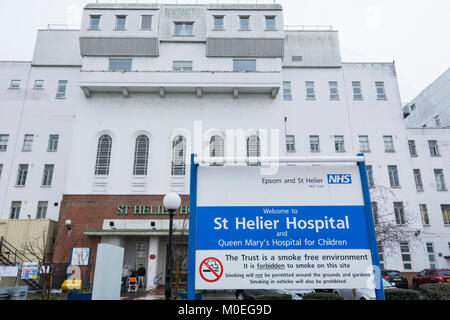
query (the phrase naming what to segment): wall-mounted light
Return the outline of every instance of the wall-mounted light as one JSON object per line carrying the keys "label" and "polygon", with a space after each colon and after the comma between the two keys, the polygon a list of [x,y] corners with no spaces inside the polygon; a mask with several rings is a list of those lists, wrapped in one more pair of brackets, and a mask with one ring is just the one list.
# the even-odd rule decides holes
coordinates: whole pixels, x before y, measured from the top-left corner
{"label": "wall-mounted light", "polygon": [[70,220],[66,220],[65,223],[67,229],[69,232],[72,228],[72,221]]}

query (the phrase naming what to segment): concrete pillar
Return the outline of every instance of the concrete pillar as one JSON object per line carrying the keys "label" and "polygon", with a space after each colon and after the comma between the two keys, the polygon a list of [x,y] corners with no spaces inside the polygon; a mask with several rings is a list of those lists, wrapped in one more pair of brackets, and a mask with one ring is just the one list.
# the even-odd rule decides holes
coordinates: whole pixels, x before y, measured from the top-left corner
{"label": "concrete pillar", "polygon": [[[157,285],[153,283],[155,278],[158,274],[158,261],[161,257],[159,251],[159,237],[157,236],[151,236],[149,242],[148,260],[147,273],[147,290],[154,289],[155,289]],[[155,256],[154,260],[150,257]]]}

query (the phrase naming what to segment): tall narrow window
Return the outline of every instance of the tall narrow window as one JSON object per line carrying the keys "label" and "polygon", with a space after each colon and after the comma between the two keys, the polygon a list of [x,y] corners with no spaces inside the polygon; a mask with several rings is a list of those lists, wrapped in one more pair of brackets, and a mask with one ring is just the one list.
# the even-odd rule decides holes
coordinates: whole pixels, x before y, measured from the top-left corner
{"label": "tall narrow window", "polygon": [[447,190],[444,176],[443,169],[434,169],[435,181],[436,181],[437,191],[445,191]]}
{"label": "tall narrow window", "polygon": [[28,164],[19,164],[18,172],[16,180],[16,186],[25,186],[28,172]]}
{"label": "tall narrow window", "polygon": [[423,191],[423,184],[422,180],[421,173],[420,169],[413,169],[414,178],[415,182],[416,188],[418,191]]}
{"label": "tall narrow window", "polygon": [[242,31],[246,31],[250,30],[250,16],[239,16],[240,26],[240,30]]}
{"label": "tall narrow window", "polygon": [[402,260],[403,262],[403,266],[405,270],[410,270],[412,269],[411,256],[409,245],[409,243],[407,242],[403,242],[401,243],[400,244],[400,248]]}
{"label": "tall narrow window", "polygon": [[122,15],[118,16],[116,16],[116,22],[115,29],[118,30],[125,30],[126,22],[126,16]]}
{"label": "tall narrow window", "polygon": [[394,202],[394,211],[396,223],[398,225],[405,225],[406,223],[406,219],[405,215],[404,206],[403,202]]}
{"label": "tall narrow window", "polygon": [[329,84],[330,96],[330,100],[338,100],[340,99],[339,95],[338,86],[338,82],[336,81],[330,81]]}
{"label": "tall narrow window", "polygon": [[380,267],[382,270],[385,269],[384,262],[384,249],[381,241],[378,241],[377,243],[379,256],[380,266]]}
{"label": "tall narrow window", "polygon": [[194,23],[192,22],[175,22],[174,25],[174,36],[192,36],[193,34],[193,27]]}
{"label": "tall narrow window", "polygon": [[26,134],[24,137],[24,139],[22,151],[31,151],[32,149],[33,142],[34,138],[34,135],[32,134]]}
{"label": "tall narrow window", "polygon": [[2,176],[3,167],[3,164],[0,164],[0,180]]}
{"label": "tall narrow window", "polygon": [[416,147],[415,142],[414,140],[409,140],[408,143],[410,155],[412,157],[416,157],[418,156]]}
{"label": "tall narrow window", "polygon": [[444,225],[450,225],[450,205],[448,204],[443,204],[442,203],[441,208],[443,219]]}
{"label": "tall narrow window", "polygon": [[430,225],[429,215],[428,214],[427,205],[425,204],[420,204],[419,207],[422,219],[423,225],[427,226]]}
{"label": "tall narrow window", "polygon": [[437,140],[429,140],[428,143],[431,157],[439,157],[440,155]]}
{"label": "tall narrow window", "polygon": [[134,165],[133,168],[133,175],[147,175],[148,163],[149,141],[148,137],[145,135],[141,135],[137,137],[135,145]]}
{"label": "tall narrow window", "polygon": [[384,82],[375,82],[376,87],[377,99],[380,100],[385,100],[387,99]]}
{"label": "tall narrow window", "polygon": [[305,82],[306,90],[306,99],[309,100],[314,100],[316,99],[315,90],[314,82],[312,81],[307,81]]}
{"label": "tall narrow window", "polygon": [[[210,140],[210,157],[224,157],[224,141],[222,137],[218,135],[214,135],[216,136],[212,136]],[[221,164],[215,163],[211,164],[214,165],[219,165]]]}
{"label": "tall narrow window", "polygon": [[286,151],[289,152],[295,152],[295,136],[293,135],[287,135],[286,138]]}
{"label": "tall narrow window", "polygon": [[21,201],[12,201],[10,213],[10,219],[19,219],[21,207]]}
{"label": "tall narrow window", "polygon": [[0,151],[6,151],[7,149],[8,142],[9,138],[9,135],[7,134],[1,134],[0,137]]}
{"label": "tall narrow window", "polygon": [[389,165],[388,168],[389,178],[391,187],[400,187],[399,181],[398,170],[396,165]]}
{"label": "tall narrow window", "polygon": [[[247,157],[260,157],[261,155],[260,144],[260,140],[258,136],[254,135],[247,137]],[[248,165],[250,166],[258,165],[261,163],[257,162],[251,162],[249,161]]]}
{"label": "tall narrow window", "polygon": [[283,98],[286,100],[290,100],[292,99],[291,82],[289,81],[283,81]]}
{"label": "tall narrow window", "polygon": [[141,30],[151,30],[152,28],[152,15],[142,15],[141,18]]}
{"label": "tall narrow window", "polygon": [[59,80],[58,82],[57,89],[56,98],[61,99],[65,98],[66,94],[67,82],[67,80]]}
{"label": "tall narrow window", "polygon": [[378,203],[376,202],[371,202],[372,212],[374,223],[375,225],[379,225],[380,221],[379,220],[378,207]]}
{"label": "tall narrow window", "polygon": [[104,135],[99,138],[97,151],[95,171],[95,175],[109,175],[110,161],[112,144],[112,140],[110,136],[108,135]]}
{"label": "tall narrow window", "polygon": [[360,152],[370,152],[370,150],[368,136],[359,136],[360,150]]}
{"label": "tall narrow window", "polygon": [[320,143],[319,136],[315,135],[312,135],[308,138],[310,138],[310,151],[313,152],[320,152]]}
{"label": "tall narrow window", "polygon": [[338,135],[340,136],[334,136],[335,146],[335,151],[338,152],[345,152],[344,140],[344,136]]}
{"label": "tall narrow window", "polygon": [[276,29],[276,17],[274,16],[265,16],[266,30],[267,31],[275,31]]}
{"label": "tall narrow window", "polygon": [[184,137],[182,136],[178,136],[174,138],[172,145],[172,157],[171,174],[175,176],[178,176],[185,175],[186,167],[186,141]]}
{"label": "tall narrow window", "polygon": [[45,219],[46,217],[48,205],[48,201],[39,201],[38,204],[37,210],[36,219]]}
{"label": "tall narrow window", "polygon": [[99,30],[100,20],[100,16],[98,15],[92,15],[90,16],[90,20],[89,29],[92,30]]}
{"label": "tall narrow window", "polygon": [[224,30],[224,16],[214,16],[213,18],[214,24],[213,29],[217,31],[221,31]]}
{"label": "tall narrow window", "polygon": [[46,164],[44,167],[42,181],[41,185],[44,186],[51,186],[52,182],[53,175],[54,169],[54,165],[52,164]]}
{"label": "tall narrow window", "polygon": [[395,152],[393,140],[393,137],[391,136],[383,136],[385,151],[386,152]]}
{"label": "tall narrow window", "polygon": [[372,165],[367,165],[366,168],[367,173],[368,183],[369,188],[373,188],[375,186],[374,182],[373,169]]}
{"label": "tall narrow window", "polygon": [[353,95],[353,99],[356,100],[362,100],[363,98],[361,84],[362,83],[358,81],[354,81],[353,83],[352,81]]}
{"label": "tall narrow window", "polygon": [[59,139],[59,135],[49,135],[49,138],[47,151],[52,152],[53,152],[57,151]]}
{"label": "tall narrow window", "polygon": [[431,243],[427,242],[426,244],[428,257],[431,269],[435,269],[436,267],[436,260],[434,250],[433,243]]}

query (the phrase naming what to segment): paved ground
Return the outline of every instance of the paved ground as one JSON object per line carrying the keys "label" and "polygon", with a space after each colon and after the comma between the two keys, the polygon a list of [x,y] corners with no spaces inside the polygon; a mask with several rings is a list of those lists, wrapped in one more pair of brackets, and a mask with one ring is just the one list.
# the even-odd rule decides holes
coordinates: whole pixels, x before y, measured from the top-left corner
{"label": "paved ground", "polygon": [[[137,293],[132,292],[128,292],[124,293],[120,300],[159,300],[164,299],[164,294],[161,290],[157,290],[153,292],[147,292],[140,289]],[[206,291],[202,296],[202,300],[236,300],[235,295],[229,291]]]}

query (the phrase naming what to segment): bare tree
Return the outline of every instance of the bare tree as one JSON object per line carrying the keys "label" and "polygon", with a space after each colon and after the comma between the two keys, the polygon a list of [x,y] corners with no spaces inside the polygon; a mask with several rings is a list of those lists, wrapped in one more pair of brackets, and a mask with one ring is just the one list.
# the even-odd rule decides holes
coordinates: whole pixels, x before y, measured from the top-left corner
{"label": "bare tree", "polygon": [[[186,260],[187,256],[187,253],[186,248],[183,244],[183,246],[177,246],[175,252],[175,269],[176,267],[175,274],[175,283],[173,293],[174,291],[174,298],[176,299],[178,295],[180,281],[181,279],[181,273],[183,269],[183,265]],[[181,232],[180,234],[182,238],[184,237],[186,229],[187,221],[187,215],[186,215],[183,221],[183,223],[181,227]]]}

